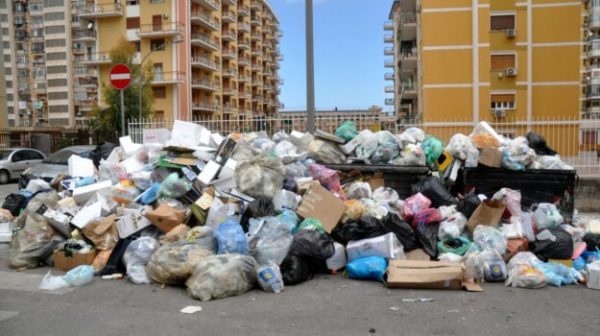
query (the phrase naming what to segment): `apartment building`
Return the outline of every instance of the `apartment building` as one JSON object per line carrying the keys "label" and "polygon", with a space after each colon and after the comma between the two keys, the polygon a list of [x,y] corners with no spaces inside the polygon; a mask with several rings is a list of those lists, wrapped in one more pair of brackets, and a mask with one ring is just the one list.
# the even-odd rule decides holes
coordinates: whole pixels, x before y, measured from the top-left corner
{"label": "apartment building", "polygon": [[[2,35],[5,83],[5,103],[6,109],[2,111],[6,116],[7,126],[46,126],[50,125],[72,127],[85,119],[84,110],[78,103],[83,96],[87,101],[95,96],[96,85],[94,78],[83,78],[89,86],[84,90],[80,84],[80,76],[76,71],[75,52],[78,36],[78,29],[76,21],[72,22],[72,0],[17,0],[13,1],[1,0],[0,5],[0,22],[2,26]],[[89,97],[87,91],[91,91]]]}
{"label": "apartment building", "polygon": [[[134,1],[102,1],[87,1],[79,16],[80,20],[90,20],[97,31],[97,39],[92,46],[91,57],[85,63],[97,69],[101,81],[106,82],[111,65],[108,53],[120,35],[133,43],[137,52],[136,60],[146,66],[151,65],[153,77],[152,85],[154,98],[153,117],[160,119],[241,119],[255,115],[268,115],[276,113],[279,107],[278,97],[280,81],[278,75],[279,63],[281,56],[278,44],[281,36],[278,19],[266,0],[194,0],[188,1],[162,0]],[[102,104],[102,93],[100,89],[99,100]],[[134,79],[132,83],[135,85],[140,82]]]}
{"label": "apartment building", "polygon": [[[498,121],[514,119],[529,120],[546,117],[578,117],[581,111],[582,87],[581,83],[583,23],[585,9],[581,1],[547,0],[508,0],[504,1],[474,0],[439,1],[435,0],[396,0],[391,8],[390,21],[383,26],[390,33],[384,38],[394,46],[384,51],[394,57],[385,64],[394,69],[394,73],[385,75],[395,83],[385,89],[394,95],[385,102],[393,105],[398,114],[425,121],[478,120]],[[590,1],[593,9],[596,1]]]}

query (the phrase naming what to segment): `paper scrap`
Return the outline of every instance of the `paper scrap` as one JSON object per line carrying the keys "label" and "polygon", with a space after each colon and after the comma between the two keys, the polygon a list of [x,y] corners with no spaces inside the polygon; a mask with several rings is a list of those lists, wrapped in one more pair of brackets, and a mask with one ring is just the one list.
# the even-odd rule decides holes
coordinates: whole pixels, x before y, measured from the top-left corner
{"label": "paper scrap", "polygon": [[190,314],[191,314],[202,311],[202,307],[198,306],[187,306],[180,310],[181,313]]}
{"label": "paper scrap", "polygon": [[432,302],[435,300],[432,298],[406,298],[402,299],[402,302]]}

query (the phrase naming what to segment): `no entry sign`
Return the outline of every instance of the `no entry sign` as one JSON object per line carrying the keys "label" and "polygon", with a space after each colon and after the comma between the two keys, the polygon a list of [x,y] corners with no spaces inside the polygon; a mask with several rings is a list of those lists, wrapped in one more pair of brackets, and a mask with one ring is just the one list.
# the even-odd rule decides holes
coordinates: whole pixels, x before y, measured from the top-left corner
{"label": "no entry sign", "polygon": [[124,64],[117,64],[112,67],[109,75],[110,81],[113,87],[119,90],[123,90],[127,88],[131,81],[131,72],[128,66]]}

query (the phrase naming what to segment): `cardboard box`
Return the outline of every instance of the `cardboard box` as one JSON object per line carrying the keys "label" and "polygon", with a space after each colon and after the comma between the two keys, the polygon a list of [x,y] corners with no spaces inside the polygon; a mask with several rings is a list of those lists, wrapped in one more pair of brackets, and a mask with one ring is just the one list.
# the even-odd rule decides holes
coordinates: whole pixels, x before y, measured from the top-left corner
{"label": "cardboard box", "polygon": [[83,265],[92,265],[97,254],[97,250],[93,250],[87,253],[73,253],[72,256],[66,256],[66,255],[64,250],[55,250],[53,254],[54,268],[62,271],[66,272],[78,266]]}
{"label": "cardboard box", "polygon": [[108,180],[85,186],[76,188],[73,191],[73,197],[77,203],[77,204],[82,205],[86,203],[95,193],[108,194],[111,192],[112,184],[111,180]]}
{"label": "cardboard box", "polygon": [[122,209],[122,214],[121,218],[117,222],[117,228],[119,235],[120,239],[126,238],[131,235],[145,228],[152,224],[145,216],[146,212],[152,210],[152,208],[148,206],[143,208],[137,209]]}
{"label": "cardboard box", "polygon": [[163,145],[169,140],[170,136],[170,131],[167,129],[163,128],[159,128],[157,129],[144,129],[143,132],[143,144],[152,143],[156,143],[163,144]]}
{"label": "cardboard box", "polygon": [[348,242],[346,248],[346,252],[349,260],[352,261],[364,257],[377,256],[389,259],[404,259],[405,257],[402,245],[398,240],[394,233],[391,232],[377,237],[353,241]]}
{"label": "cardboard box", "polygon": [[199,181],[204,185],[209,185],[219,172],[221,168],[221,167],[217,162],[210,160],[206,165],[202,171],[198,176],[197,179]]}
{"label": "cardboard box", "polygon": [[154,210],[146,212],[145,216],[151,223],[163,232],[167,233],[175,227],[180,224],[184,223],[187,211],[173,208],[165,204],[161,204],[159,207]]}
{"label": "cardboard box", "polygon": [[237,144],[237,142],[231,137],[229,136],[221,142],[218,149],[217,150],[214,157],[214,161],[219,164],[222,165],[227,161],[232,154]]}
{"label": "cardboard box", "polygon": [[431,257],[422,249],[416,249],[405,253],[406,256],[406,260],[411,260],[430,261]]}
{"label": "cardboard box", "polygon": [[45,209],[47,210],[43,213],[43,217],[48,221],[51,226],[55,229],[62,235],[66,237],[70,237],[71,228],[70,228],[69,224],[73,217],[69,215],[63,213],[52,209]]}
{"label": "cardboard box", "polygon": [[457,263],[453,263],[433,261],[401,260],[391,260],[388,269],[386,285],[390,288],[430,289],[462,289],[463,272],[461,265]]}
{"label": "cardboard box", "polygon": [[480,151],[479,163],[486,166],[491,167],[501,168],[501,163],[503,155],[503,153],[497,149],[493,148],[485,148]]}
{"label": "cardboard box", "polygon": [[343,201],[334,196],[333,194],[319,184],[314,183],[305,193],[297,210],[297,214],[304,218],[315,218],[321,221],[327,233],[331,233],[332,229],[336,226],[343,216],[347,208]]}
{"label": "cardboard box", "polygon": [[98,201],[87,206],[82,209],[72,218],[71,223],[79,229],[83,229],[88,223],[97,218],[101,217],[102,209],[102,202]]}

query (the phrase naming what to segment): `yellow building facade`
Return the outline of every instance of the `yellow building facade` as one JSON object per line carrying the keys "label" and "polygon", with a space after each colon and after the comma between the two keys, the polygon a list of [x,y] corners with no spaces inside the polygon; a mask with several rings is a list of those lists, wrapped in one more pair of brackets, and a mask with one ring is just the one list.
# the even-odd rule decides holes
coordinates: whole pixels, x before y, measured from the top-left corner
{"label": "yellow building facade", "polygon": [[[479,0],[400,0],[390,16],[397,19],[394,43],[402,46],[409,42],[402,39],[410,28],[408,20],[402,21],[403,17],[415,16],[417,30],[414,42],[418,51],[418,63],[412,82],[418,84],[418,105],[413,115],[423,121],[523,119],[534,119],[538,117],[578,117],[581,110],[582,20],[585,10],[581,2],[567,2],[563,0],[509,0],[501,1]],[[396,92],[402,91],[403,83],[396,83]],[[401,57],[396,62],[402,67]]]}

